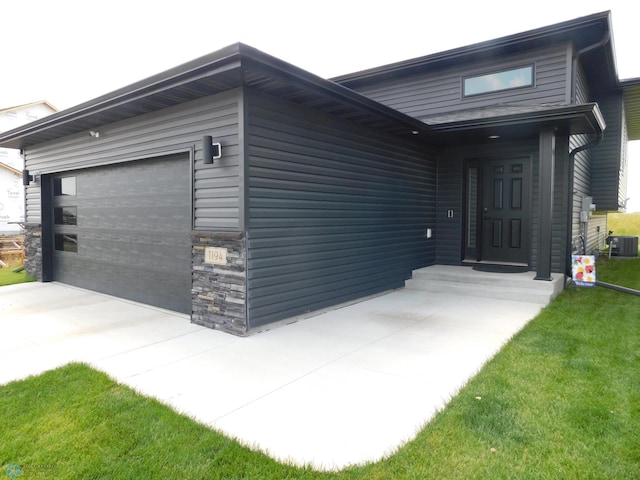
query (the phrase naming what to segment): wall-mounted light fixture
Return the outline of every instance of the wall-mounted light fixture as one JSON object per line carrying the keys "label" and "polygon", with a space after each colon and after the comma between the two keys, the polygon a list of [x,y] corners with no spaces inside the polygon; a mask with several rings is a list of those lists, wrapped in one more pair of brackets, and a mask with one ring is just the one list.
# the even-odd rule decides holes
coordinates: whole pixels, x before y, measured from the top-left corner
{"label": "wall-mounted light fixture", "polygon": [[204,164],[212,164],[215,159],[221,158],[221,143],[213,143],[212,136],[203,136],[202,142],[203,152],[203,158]]}
{"label": "wall-mounted light fixture", "polygon": [[89,130],[89,135],[94,138],[99,138],[101,132],[92,130],[90,132]]}
{"label": "wall-mounted light fixture", "polygon": [[25,168],[22,172],[23,180],[23,184],[24,186],[28,186],[32,181],[35,181],[35,175],[30,175],[29,170]]}

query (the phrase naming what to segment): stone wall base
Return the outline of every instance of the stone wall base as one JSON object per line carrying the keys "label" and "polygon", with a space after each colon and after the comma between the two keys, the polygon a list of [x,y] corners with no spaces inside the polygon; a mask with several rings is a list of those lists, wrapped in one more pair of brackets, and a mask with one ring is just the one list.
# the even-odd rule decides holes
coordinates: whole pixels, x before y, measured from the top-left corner
{"label": "stone wall base", "polygon": [[[191,321],[196,324],[241,336],[248,335],[248,325],[246,315],[246,245],[244,233],[236,232],[214,232],[192,231],[192,310]],[[205,257],[206,248],[222,249],[227,261],[220,265],[220,258],[216,257],[213,261]]]}
{"label": "stone wall base", "polygon": [[29,276],[36,277],[39,281],[43,281],[43,265],[42,242],[42,226],[39,224],[24,224],[25,234],[25,241],[24,245],[25,249],[25,270]]}

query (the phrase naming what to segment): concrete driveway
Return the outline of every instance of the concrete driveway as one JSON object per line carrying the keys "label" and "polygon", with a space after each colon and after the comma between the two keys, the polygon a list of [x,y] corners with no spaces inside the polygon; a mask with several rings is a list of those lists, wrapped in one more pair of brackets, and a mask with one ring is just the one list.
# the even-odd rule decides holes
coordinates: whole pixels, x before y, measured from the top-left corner
{"label": "concrete driveway", "polygon": [[0,354],[0,384],[52,369],[72,361],[86,362],[145,395],[152,396],[177,410],[281,461],[311,465],[319,469],[332,469],[379,460],[413,438],[418,431],[509,339],[540,311],[542,305],[403,289],[246,338],[239,338],[191,324],[187,316],[56,283],[28,283],[0,288],[0,334],[4,342]]}

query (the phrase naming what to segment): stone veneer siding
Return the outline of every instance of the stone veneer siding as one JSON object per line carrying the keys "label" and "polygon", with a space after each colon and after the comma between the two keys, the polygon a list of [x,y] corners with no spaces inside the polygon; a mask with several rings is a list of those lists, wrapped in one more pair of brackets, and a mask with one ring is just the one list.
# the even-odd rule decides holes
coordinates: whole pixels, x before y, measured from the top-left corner
{"label": "stone veneer siding", "polygon": [[[246,246],[244,233],[230,232],[216,232],[192,231],[192,312],[191,321],[196,324],[242,336],[248,334],[248,327],[246,315]],[[204,262],[205,247],[227,248],[227,265],[208,264]]]}
{"label": "stone veneer siding", "polygon": [[43,267],[42,244],[42,228],[40,224],[27,224],[24,226],[25,230],[25,240],[24,244],[25,250],[25,270],[29,276],[36,277],[39,281],[43,281]]}

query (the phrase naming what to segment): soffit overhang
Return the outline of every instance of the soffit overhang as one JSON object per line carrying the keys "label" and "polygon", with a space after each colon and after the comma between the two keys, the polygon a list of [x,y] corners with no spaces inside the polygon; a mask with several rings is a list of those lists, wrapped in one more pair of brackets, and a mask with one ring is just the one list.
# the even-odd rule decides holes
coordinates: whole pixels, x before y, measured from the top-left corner
{"label": "soffit overhang", "polygon": [[422,140],[428,137],[429,133],[422,122],[359,94],[343,86],[317,76],[246,45],[238,43],[97,98],[9,131],[0,133],[0,147],[20,149],[98,128],[107,124],[135,117],[236,88],[246,87],[343,118],[388,133],[410,137],[412,131],[420,131]]}
{"label": "soffit overhang", "polygon": [[596,103],[574,105],[501,105],[458,112],[445,115],[425,117],[421,119],[428,125],[431,132],[437,134],[436,144],[443,146],[477,143],[489,143],[498,140],[517,140],[537,138],[542,129],[551,128],[569,135],[585,134],[585,135],[602,133],[606,128],[604,117]]}
{"label": "soffit overhang", "polygon": [[623,97],[625,112],[627,126],[628,140],[640,140],[640,78],[635,78],[621,81],[620,85],[623,92]]}

